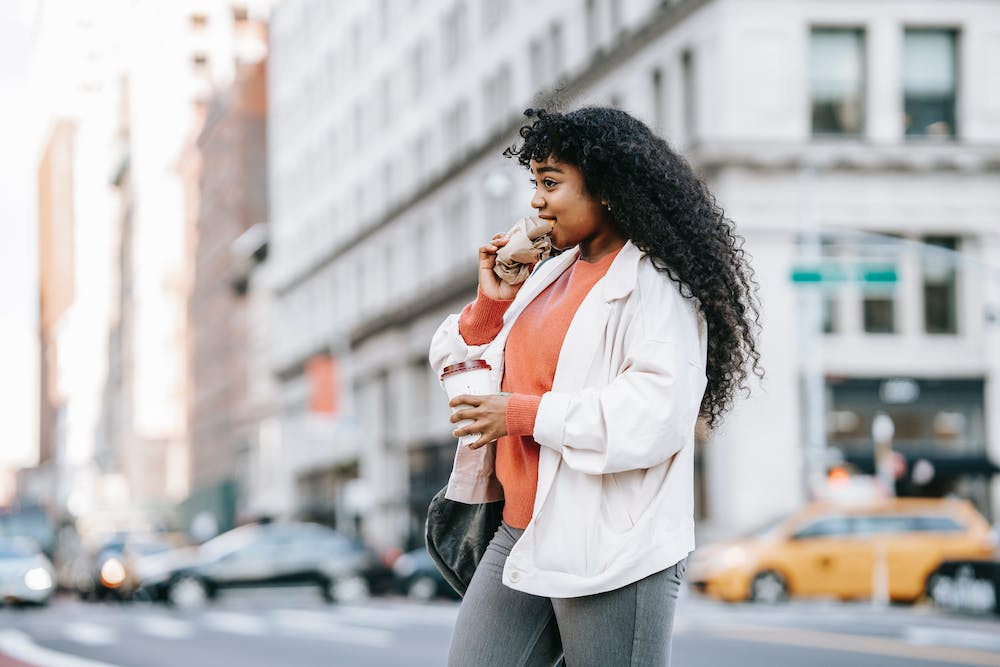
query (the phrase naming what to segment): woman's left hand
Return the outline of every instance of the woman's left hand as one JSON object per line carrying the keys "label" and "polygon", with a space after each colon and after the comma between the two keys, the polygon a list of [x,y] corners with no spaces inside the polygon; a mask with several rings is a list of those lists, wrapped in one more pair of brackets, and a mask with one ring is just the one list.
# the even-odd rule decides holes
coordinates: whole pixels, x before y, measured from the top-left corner
{"label": "woman's left hand", "polygon": [[469,445],[470,449],[476,449],[499,438],[507,435],[506,416],[507,407],[510,397],[509,393],[483,395],[458,395],[450,401],[449,406],[454,408],[461,405],[468,406],[455,412],[451,417],[451,422],[456,423],[463,420],[469,419],[473,420],[471,424],[464,425],[453,432],[456,437],[479,433],[481,437],[475,442]]}

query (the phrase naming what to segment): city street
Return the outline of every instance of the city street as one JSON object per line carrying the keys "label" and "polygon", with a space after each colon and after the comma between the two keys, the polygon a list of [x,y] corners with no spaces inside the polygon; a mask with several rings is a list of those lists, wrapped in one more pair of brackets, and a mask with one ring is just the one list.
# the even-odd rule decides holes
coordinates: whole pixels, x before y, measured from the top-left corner
{"label": "city street", "polygon": [[[243,667],[337,665],[364,667],[378,665],[430,666],[443,664],[458,605],[448,602],[420,604],[397,598],[375,599],[351,605],[327,606],[309,591],[264,591],[230,595],[205,610],[185,612],[151,605],[87,604],[64,597],[45,609],[0,609],[0,667],[151,667],[239,665]],[[753,605],[725,605],[687,597],[682,600],[674,646],[675,667],[803,665],[826,666],[1000,665],[1000,619],[954,617],[924,607],[879,609],[863,604],[846,605],[830,602],[798,602],[772,607]]]}

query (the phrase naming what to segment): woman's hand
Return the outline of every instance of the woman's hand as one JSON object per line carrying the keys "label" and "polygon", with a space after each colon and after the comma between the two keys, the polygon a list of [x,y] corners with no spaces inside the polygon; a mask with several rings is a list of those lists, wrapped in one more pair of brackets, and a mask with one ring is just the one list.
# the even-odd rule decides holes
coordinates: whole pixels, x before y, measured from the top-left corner
{"label": "woman's hand", "polygon": [[470,418],[473,422],[455,430],[452,434],[456,437],[479,433],[480,437],[477,441],[469,445],[470,449],[476,449],[503,436],[507,436],[506,412],[510,394],[506,393],[483,395],[458,395],[449,402],[449,406],[454,408],[461,405],[468,406],[455,412],[451,417],[451,422],[456,423]]}
{"label": "woman's hand", "polygon": [[516,295],[521,285],[510,285],[500,280],[494,271],[497,253],[500,247],[505,246],[509,239],[506,234],[500,233],[494,235],[490,243],[479,248],[479,289],[487,296],[495,300],[510,300]]}

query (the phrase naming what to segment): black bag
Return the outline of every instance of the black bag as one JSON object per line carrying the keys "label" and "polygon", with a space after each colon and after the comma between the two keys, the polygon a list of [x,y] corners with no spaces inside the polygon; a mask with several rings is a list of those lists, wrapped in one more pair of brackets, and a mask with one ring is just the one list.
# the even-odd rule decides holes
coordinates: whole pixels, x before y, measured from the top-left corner
{"label": "black bag", "polygon": [[444,579],[463,597],[479,563],[501,523],[504,504],[503,500],[481,504],[466,504],[445,498],[446,486],[434,496],[429,505],[425,533],[427,550]]}

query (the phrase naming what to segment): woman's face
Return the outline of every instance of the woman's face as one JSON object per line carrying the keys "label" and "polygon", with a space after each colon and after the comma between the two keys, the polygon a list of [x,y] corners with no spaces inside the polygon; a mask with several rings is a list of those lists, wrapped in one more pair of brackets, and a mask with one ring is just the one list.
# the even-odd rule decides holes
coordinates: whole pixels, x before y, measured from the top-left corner
{"label": "woman's face", "polygon": [[550,236],[553,246],[561,251],[579,244],[585,257],[590,254],[591,246],[595,245],[602,249],[608,242],[619,237],[612,227],[606,205],[587,191],[581,170],[574,165],[555,160],[551,156],[543,161],[532,160],[530,166],[533,184],[535,188],[531,206],[537,210],[539,217],[553,222],[554,226]]}

